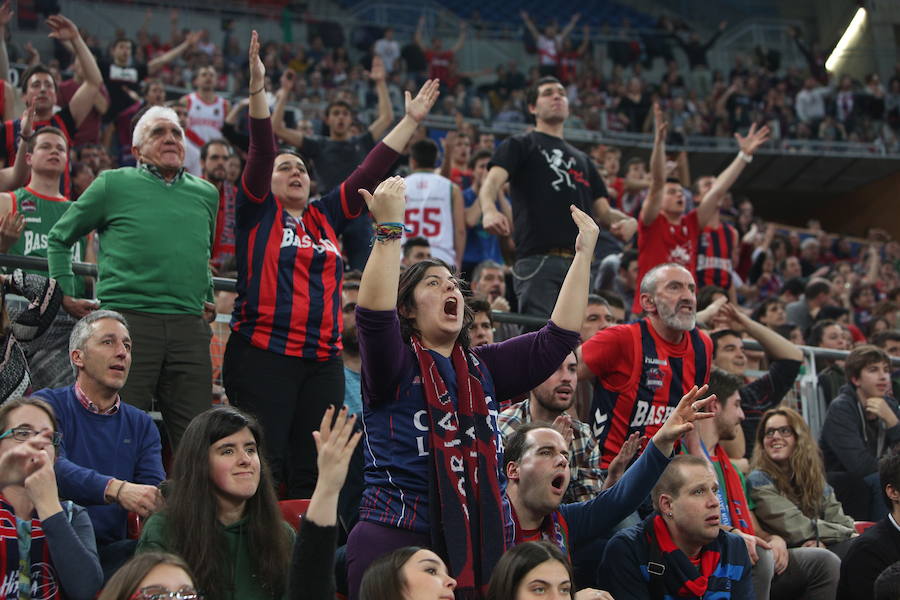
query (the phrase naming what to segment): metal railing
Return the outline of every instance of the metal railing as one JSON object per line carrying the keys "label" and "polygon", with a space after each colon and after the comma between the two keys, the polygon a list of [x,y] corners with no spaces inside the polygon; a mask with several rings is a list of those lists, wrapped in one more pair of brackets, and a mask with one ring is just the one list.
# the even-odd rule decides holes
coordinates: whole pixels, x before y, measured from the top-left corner
{"label": "metal railing", "polygon": [[[839,360],[845,360],[850,352],[809,346],[798,346],[804,356],[804,366],[795,381],[794,387],[800,410],[809,425],[813,435],[818,438],[824,421],[826,406],[818,381],[817,372],[817,362]],[[0,267],[19,268],[47,272],[47,260],[39,257],[29,257],[9,255],[0,253]],[[520,325],[527,327],[544,326],[547,322],[547,318],[500,311],[493,311],[492,318],[496,322]],[[95,264],[73,261],[72,270],[76,275],[98,277],[98,268]],[[214,290],[235,291],[236,279],[213,277]],[[756,340],[743,340],[744,349],[763,351],[763,347]],[[891,358],[891,365],[900,368],[900,358]]]}

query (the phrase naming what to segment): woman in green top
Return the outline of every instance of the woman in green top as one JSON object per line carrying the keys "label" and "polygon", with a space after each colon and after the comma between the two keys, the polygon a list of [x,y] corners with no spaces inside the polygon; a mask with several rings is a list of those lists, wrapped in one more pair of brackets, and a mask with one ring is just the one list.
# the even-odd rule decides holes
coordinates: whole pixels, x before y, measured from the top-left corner
{"label": "woman in green top", "polygon": [[137,552],[160,550],[174,553],[183,557],[195,575],[198,590],[206,597],[221,600],[266,600],[283,598],[286,593],[294,531],[282,520],[268,466],[261,456],[263,446],[260,427],[256,421],[233,407],[219,406],[195,417],[186,430],[176,454],[166,509],[150,518],[145,524]]}

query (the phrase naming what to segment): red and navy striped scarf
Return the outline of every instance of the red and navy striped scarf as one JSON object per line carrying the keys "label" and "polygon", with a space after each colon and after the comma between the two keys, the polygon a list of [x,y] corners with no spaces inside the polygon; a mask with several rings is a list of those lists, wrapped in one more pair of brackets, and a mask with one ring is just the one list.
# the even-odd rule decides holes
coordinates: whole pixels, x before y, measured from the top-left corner
{"label": "red and navy striped scarf", "polygon": [[468,355],[459,344],[455,345],[450,358],[456,375],[457,409],[431,355],[414,336],[411,343],[419,364],[429,423],[429,436],[431,461],[429,499],[429,515],[434,549],[446,558],[448,569],[457,582],[456,598],[480,598],[485,594],[493,568],[506,549],[503,520],[503,505],[498,473],[496,434],[492,426],[480,376],[474,356]]}
{"label": "red and navy striped scarf", "polygon": [[[28,563],[31,585],[31,598],[38,600],[62,600],[63,596],[56,571],[52,564],[49,548],[39,519],[35,518],[31,520],[31,545]],[[18,590],[20,562],[17,524],[14,508],[0,495],[0,562],[4,567],[3,579],[0,585],[0,600],[19,600]]]}
{"label": "red and navy striped scarf", "polygon": [[[552,512],[543,519],[539,530],[540,540],[549,542],[557,546],[565,554],[571,559],[571,555],[569,545],[569,532],[567,522],[561,511],[557,509]],[[518,517],[513,507],[512,515],[516,529],[515,545],[528,541],[538,541],[522,536],[523,530],[518,520]]]}
{"label": "red and navy striped scarf", "polygon": [[710,576],[714,573],[719,564],[721,556],[720,546],[717,539],[703,547],[699,556],[699,569],[675,544],[661,515],[656,514],[644,521],[644,528],[649,547],[650,563],[647,570],[651,573],[651,590],[654,576],[660,578],[666,594],[676,597],[687,598],[702,598],[707,590]]}

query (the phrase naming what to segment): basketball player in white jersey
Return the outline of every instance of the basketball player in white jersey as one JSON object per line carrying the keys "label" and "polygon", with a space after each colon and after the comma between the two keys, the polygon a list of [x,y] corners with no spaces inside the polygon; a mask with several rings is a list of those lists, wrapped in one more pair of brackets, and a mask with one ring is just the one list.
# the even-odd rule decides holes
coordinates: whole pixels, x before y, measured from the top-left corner
{"label": "basketball player in white jersey", "polygon": [[221,130],[224,124],[224,120],[230,109],[229,101],[215,93],[217,78],[216,68],[212,66],[205,66],[198,69],[194,78],[195,91],[183,97],[180,102],[187,108],[187,126],[185,130],[185,136],[191,143],[200,148],[208,141],[222,138]]}
{"label": "basketball player in white jersey", "polygon": [[406,235],[410,237],[421,236],[429,241],[432,256],[460,269],[465,247],[466,237],[463,196],[459,187],[448,179],[433,172],[436,166],[438,150],[436,144],[430,139],[426,138],[413,144],[410,149],[410,163],[413,173],[406,177],[406,206],[405,223],[408,229]]}

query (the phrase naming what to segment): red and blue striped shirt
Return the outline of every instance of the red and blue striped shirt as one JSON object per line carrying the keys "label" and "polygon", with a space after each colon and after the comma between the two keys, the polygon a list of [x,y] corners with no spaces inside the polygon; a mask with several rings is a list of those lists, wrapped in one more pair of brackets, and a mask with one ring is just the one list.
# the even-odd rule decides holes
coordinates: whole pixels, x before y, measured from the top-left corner
{"label": "red and blue striped shirt", "polygon": [[363,188],[373,190],[399,155],[383,144],[376,146],[357,169],[339,186],[321,199],[311,202],[300,218],[292,217],[271,190],[271,176],[277,152],[269,119],[251,119],[250,149],[237,199],[236,228],[237,294],[231,325],[233,331],[246,337],[253,346],[280,354],[316,360],[326,360],[340,354],[342,325],[341,296],[343,265],[338,237],[350,220],[361,215],[367,206],[356,190]]}

